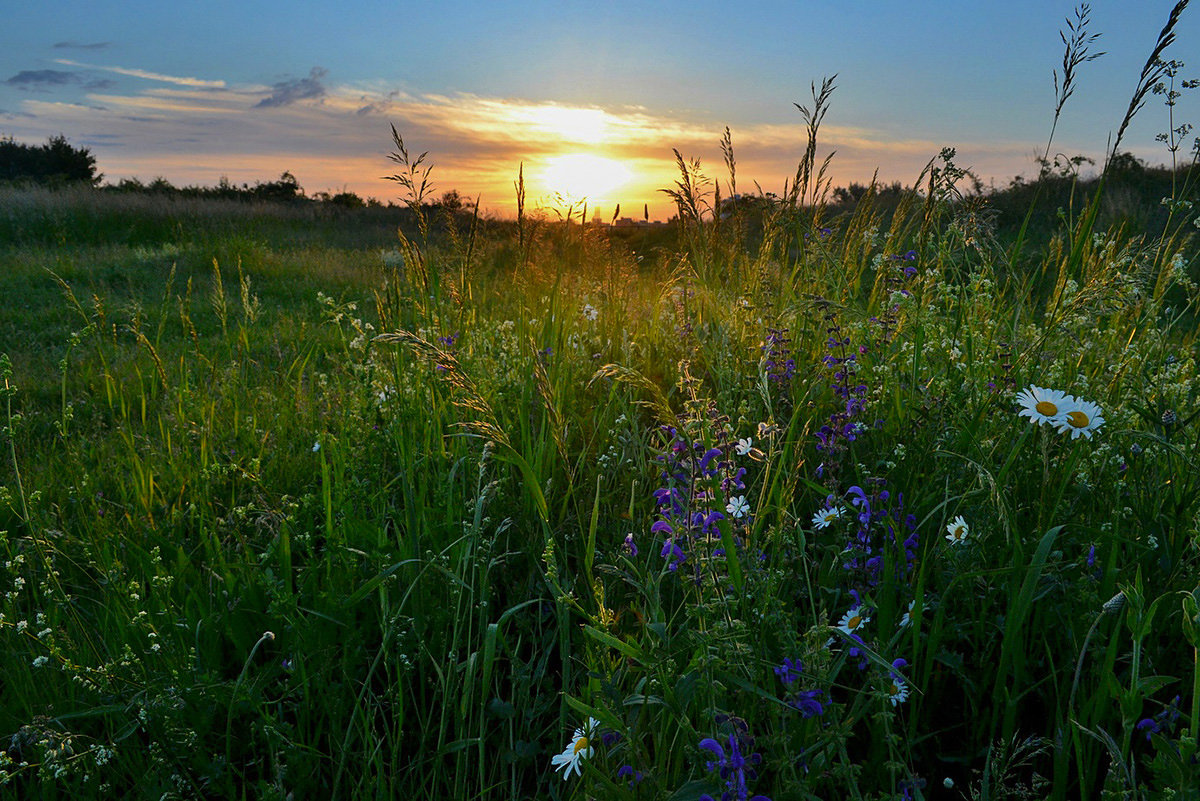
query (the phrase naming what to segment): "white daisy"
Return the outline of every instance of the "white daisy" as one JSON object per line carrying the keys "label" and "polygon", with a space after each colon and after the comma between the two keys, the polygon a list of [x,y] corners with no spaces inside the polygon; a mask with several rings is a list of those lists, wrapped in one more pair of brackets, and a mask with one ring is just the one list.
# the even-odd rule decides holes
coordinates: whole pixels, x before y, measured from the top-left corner
{"label": "white daisy", "polygon": [[730,499],[726,506],[726,511],[736,519],[744,517],[749,510],[749,506],[744,496],[735,496]]}
{"label": "white daisy", "polygon": [[846,634],[853,634],[871,620],[869,611],[860,605],[853,608],[844,615],[838,625],[837,628]]}
{"label": "white daisy", "polygon": [[564,782],[568,777],[573,769],[577,776],[581,776],[581,762],[593,755],[595,749],[591,746],[590,741],[599,725],[599,721],[594,718],[589,718],[585,726],[576,729],[572,738],[562,753],[552,757],[551,762],[555,770],[562,768]]}
{"label": "white daisy", "polygon": [[1083,436],[1090,439],[1092,434],[1105,422],[1100,407],[1089,401],[1073,398],[1069,398],[1073,403],[1064,410],[1060,418],[1054,423],[1060,433],[1070,433],[1073,440]]}
{"label": "white daisy", "polygon": [[885,688],[890,702],[894,706],[907,700],[909,696],[909,688],[907,682],[896,673],[892,673]]}
{"label": "white daisy", "polygon": [[837,507],[825,508],[820,509],[812,516],[812,524],[815,529],[824,529],[841,516],[843,511],[842,507],[838,506]]}
{"label": "white daisy", "polygon": [[946,538],[953,546],[962,543],[969,535],[969,527],[961,514],[947,525],[946,530],[947,531]]}
{"label": "white daisy", "polygon": [[1073,398],[1058,390],[1049,389],[1032,385],[1017,394],[1016,400],[1022,407],[1018,414],[1029,418],[1031,422],[1040,424],[1044,423],[1057,424],[1064,413],[1072,407]]}
{"label": "white daisy", "polygon": [[735,449],[738,455],[743,456],[747,455],[751,449],[753,440],[749,437],[742,439],[738,439]]}
{"label": "white daisy", "polygon": [[906,610],[901,619],[899,625],[902,629],[911,626],[911,613],[916,599],[908,603]]}
{"label": "white daisy", "polygon": [[585,318],[590,321],[595,321],[598,317],[598,310],[589,303],[584,305],[582,309],[582,313]]}

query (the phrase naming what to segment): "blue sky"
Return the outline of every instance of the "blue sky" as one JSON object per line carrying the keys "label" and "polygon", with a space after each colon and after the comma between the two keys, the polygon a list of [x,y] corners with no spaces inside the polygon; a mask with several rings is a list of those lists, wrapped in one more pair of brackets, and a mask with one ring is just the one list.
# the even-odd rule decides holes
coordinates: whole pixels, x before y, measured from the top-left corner
{"label": "blue sky", "polygon": [[[71,0],[6,9],[0,32],[0,134],[33,144],[59,133],[94,152],[107,179],[165,177],[177,184],[270,180],[290,169],[308,192],[350,190],[387,200],[397,197],[397,186],[380,178],[389,172],[390,124],[395,124],[413,152],[429,151],[437,193],[454,187],[500,213],[510,210],[517,167],[523,163],[532,200],[551,204],[553,191],[588,195],[594,208],[622,202],[630,211],[649,201],[656,217],[670,211],[664,195],[654,190],[673,181],[674,147],[724,181],[719,142],[726,125],[732,130],[740,186],[779,191],[804,149],[803,122],[793,103],[810,103],[810,84],[836,72],[837,86],[823,129],[822,154],[834,149],[834,184],[880,178],[910,183],[944,145],[958,148],[958,163],[999,184],[1033,170],[1033,156],[1044,149],[1055,105],[1052,72],[1062,66],[1061,30],[1077,6],[1030,0],[999,2],[663,2],[358,2],[344,5],[304,2],[76,2]],[[1091,48],[1106,55],[1083,66],[1055,138],[1055,152],[1102,157],[1173,2],[1093,2],[1090,30],[1103,35]],[[1156,164],[1170,157],[1153,137],[1168,126],[1161,98],[1151,97],[1126,139],[1128,149]],[[1184,60],[1200,41],[1200,8],[1185,10],[1170,57]],[[1177,122],[1200,121],[1198,99],[1187,92],[1176,109]],[[1200,75],[1198,60],[1182,76]]]}

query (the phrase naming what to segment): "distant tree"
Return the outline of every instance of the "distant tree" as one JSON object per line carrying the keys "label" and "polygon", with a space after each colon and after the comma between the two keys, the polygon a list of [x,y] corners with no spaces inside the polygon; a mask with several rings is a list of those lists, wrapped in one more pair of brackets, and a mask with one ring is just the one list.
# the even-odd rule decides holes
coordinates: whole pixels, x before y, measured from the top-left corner
{"label": "distant tree", "polygon": [[146,185],[139,179],[135,177],[121,179],[117,184],[108,186],[107,188],[118,192],[129,192],[134,193],[146,191]]}
{"label": "distant tree", "polygon": [[346,208],[363,208],[366,204],[363,200],[353,192],[345,191],[337,193],[332,193],[325,191],[321,191],[312,194],[311,198],[321,203]]}
{"label": "distant tree", "polygon": [[894,200],[899,199],[906,190],[898,180],[890,184],[878,183],[867,185],[853,182],[847,187],[838,187],[834,189],[832,194],[834,203],[849,206],[855,205],[872,190],[877,200],[889,199]]}
{"label": "distant tree", "polygon": [[146,191],[158,194],[174,194],[178,192],[175,186],[168,181],[165,177],[159,176],[146,186]]}
{"label": "distant tree", "polygon": [[255,197],[263,200],[290,201],[304,198],[304,192],[297,179],[292,173],[284,171],[278,180],[271,182],[258,182],[251,191]]}
{"label": "distant tree", "polygon": [[44,145],[34,146],[15,142],[12,137],[0,139],[0,180],[15,181],[30,181],[43,184],[57,185],[71,183],[85,183],[91,186],[97,185],[103,176],[97,173],[95,157],[88,149],[73,147],[62,134],[49,139]]}
{"label": "distant tree", "polygon": [[464,210],[464,202],[459,192],[453,188],[443,193],[440,200],[433,205],[439,206],[446,212],[452,215]]}
{"label": "distant tree", "polygon": [[1128,151],[1113,154],[1106,166],[1106,170],[1110,176],[1132,177],[1142,175],[1146,170],[1146,163]]}

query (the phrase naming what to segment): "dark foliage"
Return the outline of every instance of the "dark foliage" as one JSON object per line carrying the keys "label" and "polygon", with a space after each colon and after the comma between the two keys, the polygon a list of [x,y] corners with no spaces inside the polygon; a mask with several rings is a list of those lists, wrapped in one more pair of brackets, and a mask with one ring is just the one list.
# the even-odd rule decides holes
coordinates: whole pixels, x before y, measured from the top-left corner
{"label": "dark foliage", "polygon": [[95,156],[86,148],[72,146],[62,134],[50,138],[44,145],[30,145],[16,142],[12,137],[0,138],[0,181],[29,182],[52,185],[59,185],[75,183],[98,184],[103,176],[97,173]]}

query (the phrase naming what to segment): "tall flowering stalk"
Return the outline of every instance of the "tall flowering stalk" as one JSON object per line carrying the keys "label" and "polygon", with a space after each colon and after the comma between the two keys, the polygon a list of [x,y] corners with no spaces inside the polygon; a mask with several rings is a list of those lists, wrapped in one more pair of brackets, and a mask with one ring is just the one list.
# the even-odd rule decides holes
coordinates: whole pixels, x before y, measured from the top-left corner
{"label": "tall flowering stalk", "polygon": [[904,299],[912,296],[907,286],[910,281],[917,273],[917,267],[911,263],[916,261],[917,255],[915,251],[911,250],[903,254],[877,257],[877,264],[882,273],[882,287],[887,296],[883,299],[884,311],[878,316],[870,319],[879,326],[877,345],[883,347],[891,343],[898,326],[900,302]]}
{"label": "tall flowering stalk", "polygon": [[789,329],[783,328],[768,327],[764,342],[760,347],[762,354],[762,369],[767,380],[767,388],[773,396],[777,393],[779,401],[789,408],[792,400],[792,384],[796,368],[796,363],[790,347]]}
{"label": "tall flowering stalk", "polygon": [[[713,737],[700,740],[699,747],[713,757],[705,763],[706,771],[718,773],[725,789],[719,797],[720,801],[771,801],[768,797],[758,794],[750,796],[749,784],[757,779],[756,766],[762,763],[761,755],[752,751],[753,739],[748,734],[744,721],[733,719],[735,731],[719,741]],[[699,801],[718,801],[710,795],[702,794]]]}
{"label": "tall flowering stalk", "polygon": [[865,349],[852,350],[850,337],[845,335],[830,304],[822,299],[819,304],[823,311],[828,352],[822,359],[823,364],[834,371],[831,386],[838,400],[838,406],[815,435],[818,441],[817,450],[824,456],[819,472],[829,486],[836,487],[836,473],[849,443],[856,441],[860,432],[865,426],[857,419],[865,409],[867,386],[856,382],[857,358]]}
{"label": "tall flowering stalk", "polygon": [[[659,459],[662,464],[661,485],[654,493],[658,519],[651,525],[651,532],[664,538],[660,553],[670,571],[676,571],[695,554],[697,546],[720,542],[719,522],[731,518],[740,525],[747,525],[750,512],[744,495],[746,470],[736,466],[734,459],[735,447],[719,427],[716,444],[706,444],[704,439],[694,439],[687,429],[672,426],[661,428],[669,440]],[[726,555],[722,547],[711,547],[707,554],[718,558]],[[692,559],[696,580],[700,579],[700,561]],[[741,545],[741,540],[735,537],[735,543]]]}
{"label": "tall flowering stalk", "polygon": [[870,494],[857,484],[848,489],[847,496],[855,515],[856,526],[843,552],[843,569],[855,572],[863,587],[876,587],[882,578],[886,554],[891,550],[897,557],[893,562],[892,581],[902,581],[910,574],[914,566],[919,539],[915,516],[904,512],[903,493],[896,493],[894,500],[884,478],[871,478],[866,482],[871,489]]}

